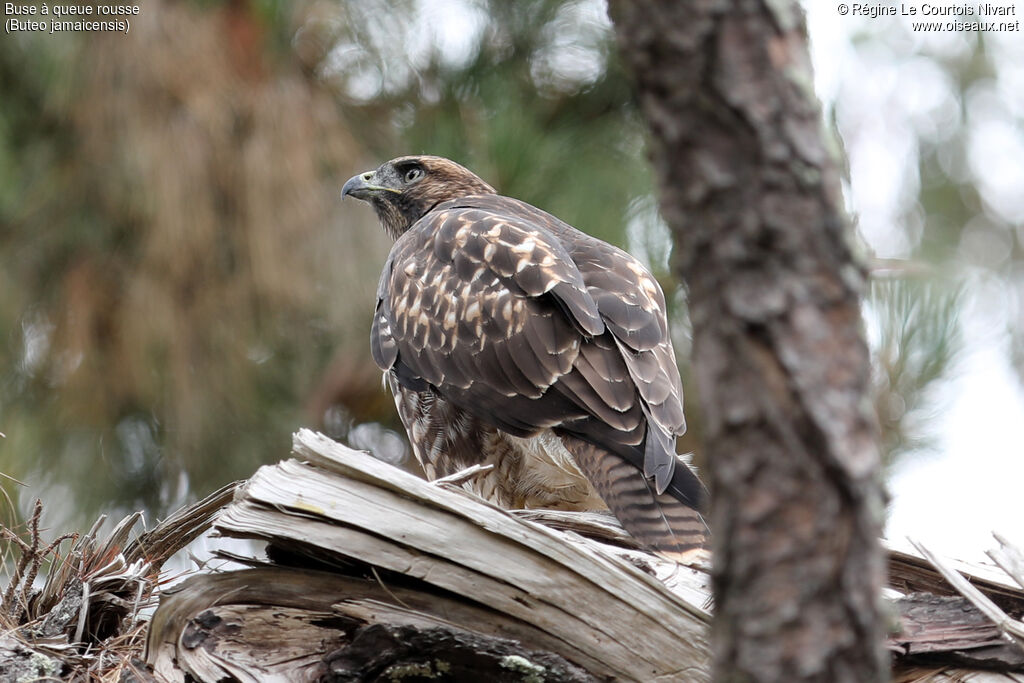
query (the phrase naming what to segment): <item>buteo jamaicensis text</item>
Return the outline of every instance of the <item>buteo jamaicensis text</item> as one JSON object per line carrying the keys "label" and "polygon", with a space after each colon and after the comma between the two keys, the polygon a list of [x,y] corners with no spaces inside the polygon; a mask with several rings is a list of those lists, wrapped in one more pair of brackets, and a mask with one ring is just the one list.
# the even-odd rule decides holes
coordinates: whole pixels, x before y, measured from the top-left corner
{"label": "buteo jamaicensis text", "polygon": [[430,478],[442,477],[476,463],[493,463],[494,469],[470,482],[474,491],[502,506],[582,509],[609,508],[635,538],[665,553],[682,553],[702,545],[706,528],[699,514],[705,492],[698,478],[675,453],[675,436],[685,431],[680,379],[667,326],[664,295],[656,281],[637,259],[524,202],[499,195],[479,177],[452,161],[428,155],[397,158],[347,181],[341,193],[370,202],[387,232],[396,240],[381,275],[371,335],[372,356],[385,374],[415,453]]}

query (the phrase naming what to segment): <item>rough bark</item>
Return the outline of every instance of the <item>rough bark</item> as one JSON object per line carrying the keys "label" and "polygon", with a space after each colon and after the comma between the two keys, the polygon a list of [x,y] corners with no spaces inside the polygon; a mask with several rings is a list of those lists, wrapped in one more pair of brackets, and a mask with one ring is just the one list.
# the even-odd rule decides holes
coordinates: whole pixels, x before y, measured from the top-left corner
{"label": "rough bark", "polygon": [[836,161],[823,133],[819,106],[813,95],[803,16],[794,1],[708,0],[697,2],[613,0],[610,7],[624,58],[634,74],[642,108],[651,130],[651,152],[660,183],[662,212],[676,239],[674,266],[687,284],[694,335],[693,370],[706,423],[705,437],[713,500],[711,509],[716,616],[713,628],[714,674],[718,681],[878,681],[887,678],[880,599],[883,561],[878,541],[883,511],[875,424],[868,399],[869,357],[862,331],[859,300],[866,278],[851,254],[848,220],[843,214]]}
{"label": "rough bark", "polygon": [[[981,653],[987,659],[994,650],[1003,653],[1002,663],[1019,668],[1024,661],[1024,651],[1005,639],[997,626],[962,596],[939,596],[927,593],[918,593],[907,596],[896,603],[899,614],[900,633],[889,638],[888,648],[901,656],[919,656],[940,651],[946,658],[951,653],[961,653],[961,659],[964,652],[974,655]],[[975,664],[981,657],[974,657]]]}

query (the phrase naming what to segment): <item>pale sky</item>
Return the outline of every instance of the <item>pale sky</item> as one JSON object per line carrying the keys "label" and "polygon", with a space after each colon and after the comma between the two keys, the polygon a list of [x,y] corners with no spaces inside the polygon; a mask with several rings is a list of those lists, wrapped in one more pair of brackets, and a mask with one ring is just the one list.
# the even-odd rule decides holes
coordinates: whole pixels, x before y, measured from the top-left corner
{"label": "pale sky", "polygon": [[[952,379],[941,387],[933,416],[937,436],[934,451],[907,457],[896,466],[889,484],[893,499],[886,535],[900,546],[908,536],[945,555],[973,561],[983,560],[983,551],[996,546],[990,532],[995,531],[1024,546],[1024,395],[1007,359],[1009,336],[1002,332],[1009,317],[1021,309],[1003,283],[982,279],[971,283],[971,294],[960,321],[965,347]],[[805,0],[818,91],[828,108],[835,108],[851,164],[850,209],[858,215],[862,235],[881,257],[903,257],[911,241],[895,220],[919,189],[911,154],[916,151],[913,131],[923,128],[938,141],[953,125],[960,125],[960,114],[947,77],[918,53],[927,49],[957,56],[974,49],[973,42],[955,32],[914,33],[909,19],[897,17],[859,18],[839,15],[837,3]],[[1024,213],[1024,143],[1020,122],[1024,116],[1024,43],[1019,32],[986,35],[1000,67],[992,85],[970,92],[965,104],[977,125],[970,135],[968,170],[977,175],[985,203],[1019,226]],[[1007,257],[1009,244],[979,244],[971,250],[981,265],[992,265]],[[851,39],[857,32],[884,35],[883,44],[857,50]],[[1019,18],[1024,7],[1010,2]]]}

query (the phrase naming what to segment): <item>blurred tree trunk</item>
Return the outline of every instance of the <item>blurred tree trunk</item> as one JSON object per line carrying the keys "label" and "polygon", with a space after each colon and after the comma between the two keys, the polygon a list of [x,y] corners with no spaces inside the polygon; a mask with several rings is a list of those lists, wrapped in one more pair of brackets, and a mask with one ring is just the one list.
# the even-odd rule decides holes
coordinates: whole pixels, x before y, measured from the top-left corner
{"label": "blurred tree trunk", "polygon": [[693,369],[706,422],[706,443],[713,496],[710,524],[714,535],[716,616],[713,637],[715,679],[721,681],[879,681],[887,678],[880,600],[883,566],[878,540],[883,512],[875,422],[869,398],[869,359],[858,306],[866,275],[854,262],[833,150],[827,144],[812,83],[803,17],[795,2],[712,0],[696,3],[613,0],[610,7],[624,58],[634,74],[642,108],[652,132],[651,149],[661,188],[661,207],[676,243],[674,266],[687,283],[694,334]]}

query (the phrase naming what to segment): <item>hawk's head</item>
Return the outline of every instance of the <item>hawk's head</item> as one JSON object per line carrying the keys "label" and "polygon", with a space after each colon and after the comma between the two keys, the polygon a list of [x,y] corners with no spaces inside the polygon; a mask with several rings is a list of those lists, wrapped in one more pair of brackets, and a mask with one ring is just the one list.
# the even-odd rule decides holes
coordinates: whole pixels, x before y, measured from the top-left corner
{"label": "hawk's head", "polygon": [[405,156],[386,162],[374,171],[358,174],[347,181],[342,190],[342,197],[349,195],[368,202],[374,207],[385,230],[396,239],[439,203],[472,195],[494,194],[495,190],[480,178],[462,166],[444,158],[433,156]]}

